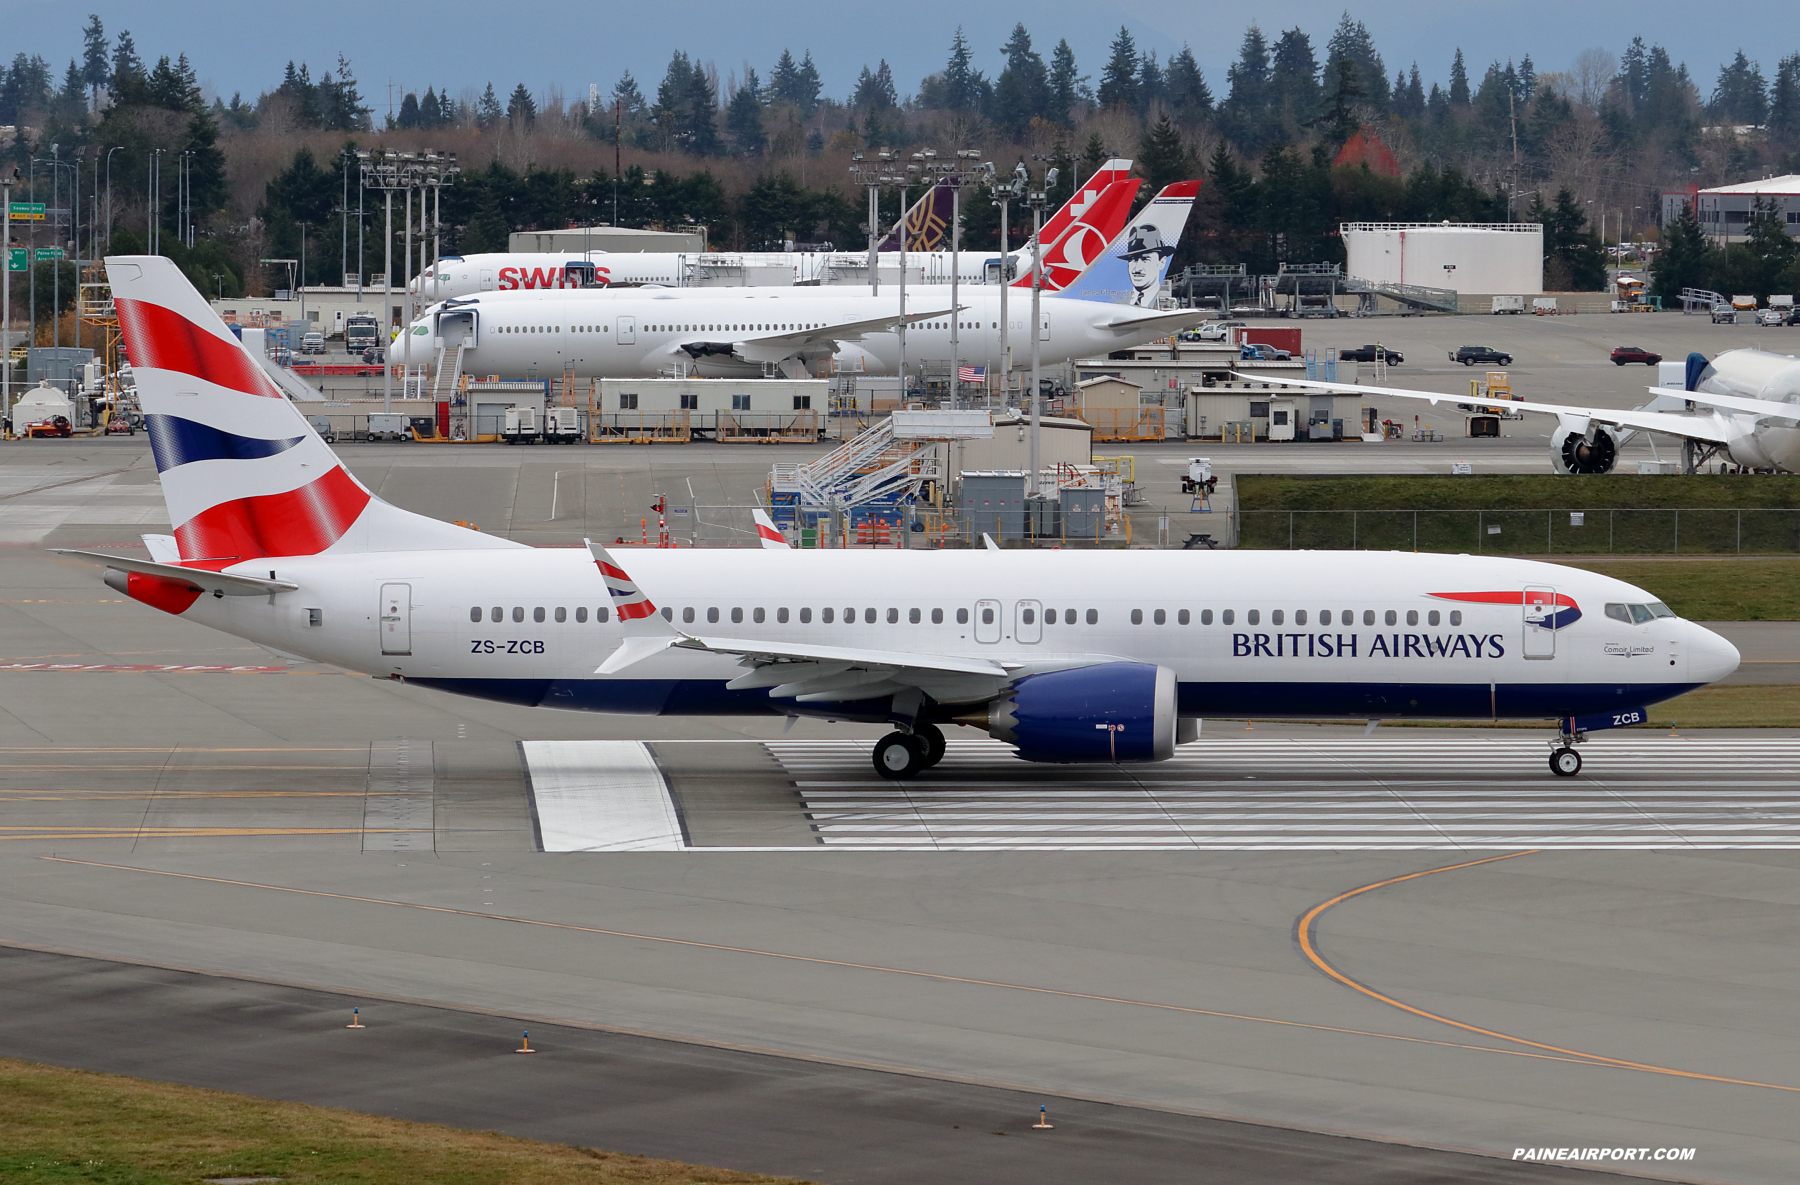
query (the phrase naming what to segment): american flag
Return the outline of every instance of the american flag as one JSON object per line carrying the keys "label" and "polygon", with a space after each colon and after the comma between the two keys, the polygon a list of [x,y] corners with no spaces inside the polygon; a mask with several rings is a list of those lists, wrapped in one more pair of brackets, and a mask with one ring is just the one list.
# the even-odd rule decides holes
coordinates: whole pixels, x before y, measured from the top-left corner
{"label": "american flag", "polygon": [[985,366],[959,366],[958,373],[959,382],[985,382]]}

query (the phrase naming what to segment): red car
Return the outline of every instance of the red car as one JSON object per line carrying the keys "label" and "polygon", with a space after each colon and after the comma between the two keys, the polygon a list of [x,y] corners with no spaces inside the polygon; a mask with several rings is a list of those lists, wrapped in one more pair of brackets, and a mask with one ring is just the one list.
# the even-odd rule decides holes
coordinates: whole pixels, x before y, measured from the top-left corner
{"label": "red car", "polygon": [[1662,356],[1635,346],[1619,346],[1611,352],[1610,358],[1616,365],[1623,366],[1629,363],[1641,363],[1654,366],[1662,360]]}

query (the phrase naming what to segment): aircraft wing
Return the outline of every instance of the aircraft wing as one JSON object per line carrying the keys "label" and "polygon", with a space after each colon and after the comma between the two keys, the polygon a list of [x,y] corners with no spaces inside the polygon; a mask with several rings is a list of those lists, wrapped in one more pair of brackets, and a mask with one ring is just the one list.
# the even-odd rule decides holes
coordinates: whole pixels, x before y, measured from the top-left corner
{"label": "aircraft wing", "polygon": [[1136,311],[1121,305],[1117,315],[1098,323],[1098,327],[1121,333],[1138,331],[1147,328],[1166,328],[1173,331],[1208,320],[1205,310],[1191,309],[1160,311]]}
{"label": "aircraft wing", "polygon": [[892,315],[804,330],[774,332],[724,340],[698,339],[684,343],[679,347],[696,358],[706,355],[735,355],[748,361],[779,362],[804,350],[832,347],[841,342],[859,340],[867,334],[889,331],[899,325],[952,316],[956,309],[940,308],[901,316],[897,311]]}
{"label": "aircraft wing", "polygon": [[[1373,394],[1425,401],[1433,405],[1443,402],[1481,406],[1492,406],[1555,415],[1570,425],[1571,430],[1585,432],[1588,423],[1598,423],[1626,429],[1652,431],[1715,443],[1724,444],[1742,433],[1731,432],[1725,417],[1649,411],[1609,409],[1502,399],[1487,401],[1472,399],[1466,394],[1451,394],[1287,378],[1279,381],[1288,386],[1350,394]],[[1235,378],[1265,382],[1268,376],[1250,376],[1233,372]],[[1785,414],[1795,415],[1795,408]]]}
{"label": "aircraft wing", "polygon": [[216,591],[228,596],[258,596],[296,590],[300,586],[292,582],[204,570],[180,565],[143,560],[78,549],[47,549],[52,553],[102,563],[109,567],[184,583],[200,591]]}

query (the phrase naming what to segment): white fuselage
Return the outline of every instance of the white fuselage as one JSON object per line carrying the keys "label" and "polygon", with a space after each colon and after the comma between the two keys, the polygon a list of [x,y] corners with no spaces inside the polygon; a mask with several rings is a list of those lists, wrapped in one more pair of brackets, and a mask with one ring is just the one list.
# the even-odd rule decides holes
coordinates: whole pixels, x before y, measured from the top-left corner
{"label": "white fuselage", "polygon": [[[428,310],[390,351],[390,361],[418,366],[436,359],[439,344],[454,346],[473,328],[475,344],[465,351],[463,372],[510,375],[572,373],[578,377],[656,377],[679,365],[691,373],[712,377],[752,376],[791,353],[759,344],[757,339],[896,316],[899,297],[842,290],[774,289],[636,289],[488,294]],[[908,314],[944,313],[905,328],[908,365],[951,358],[953,327],[959,341],[954,355],[965,365],[1002,366],[999,287],[959,292],[962,314],[951,317],[948,287],[907,293]],[[1112,303],[1047,296],[1041,298],[1039,356],[1046,365],[1127,348],[1174,332],[1166,319],[1151,328],[1110,328],[1106,323],[1137,311]],[[900,364],[900,336],[892,329],[844,341],[834,350],[827,340],[790,352],[805,362],[835,356],[846,369],[893,375]],[[1030,293],[1013,293],[1006,309],[1014,367],[1026,366],[1030,345]]]}
{"label": "white fuselage", "polygon": [[[1178,680],[1181,715],[1553,717],[1640,707],[1725,676],[1739,660],[1729,643],[1694,623],[1670,616],[1617,620],[1606,609],[1654,603],[1643,590],[1598,574],[1522,560],[1404,553],[1184,552],[785,551],[629,549],[618,554],[646,595],[688,635],[931,655],[987,657],[1029,671],[1075,660],[1122,660],[1170,667]],[[733,656],[670,649],[608,677],[595,671],[623,640],[605,588],[586,550],[517,548],[474,552],[428,551],[257,560],[241,568],[300,585],[271,597],[200,597],[183,616],[285,652],[485,698],[552,707],[643,714],[852,714],[830,704],[770,700],[767,690],[727,691],[723,685],[746,670]],[[1526,623],[1519,605],[1446,598],[1547,588],[1578,608],[1573,622],[1548,631]],[[398,604],[401,622],[381,622],[382,606]],[[994,693],[977,682],[967,693],[977,701]]]}
{"label": "white fuselage", "polygon": [[[868,252],[594,252],[488,253],[441,259],[409,282],[410,290],[430,302],[489,292],[564,290],[588,286],[585,266],[570,272],[570,264],[592,265],[593,283],[599,286],[733,287],[742,286],[868,285]],[[998,282],[1002,257],[999,251],[913,252],[906,253],[907,283],[950,284],[952,265],[960,269],[958,280],[963,284],[986,284]],[[903,260],[900,251],[879,252],[882,286],[894,283]],[[1029,251],[1017,248],[1010,252],[1009,274],[1020,275],[1030,264]]]}

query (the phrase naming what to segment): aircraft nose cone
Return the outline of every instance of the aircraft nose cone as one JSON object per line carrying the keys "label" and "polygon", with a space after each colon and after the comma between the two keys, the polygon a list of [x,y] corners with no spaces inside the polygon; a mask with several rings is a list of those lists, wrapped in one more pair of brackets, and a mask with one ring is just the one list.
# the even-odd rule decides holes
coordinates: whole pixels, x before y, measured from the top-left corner
{"label": "aircraft nose cone", "polygon": [[1741,654],[1733,644],[1717,633],[1697,625],[1693,627],[1689,648],[1689,677],[1694,681],[1704,683],[1716,682],[1732,674],[1740,666]]}

